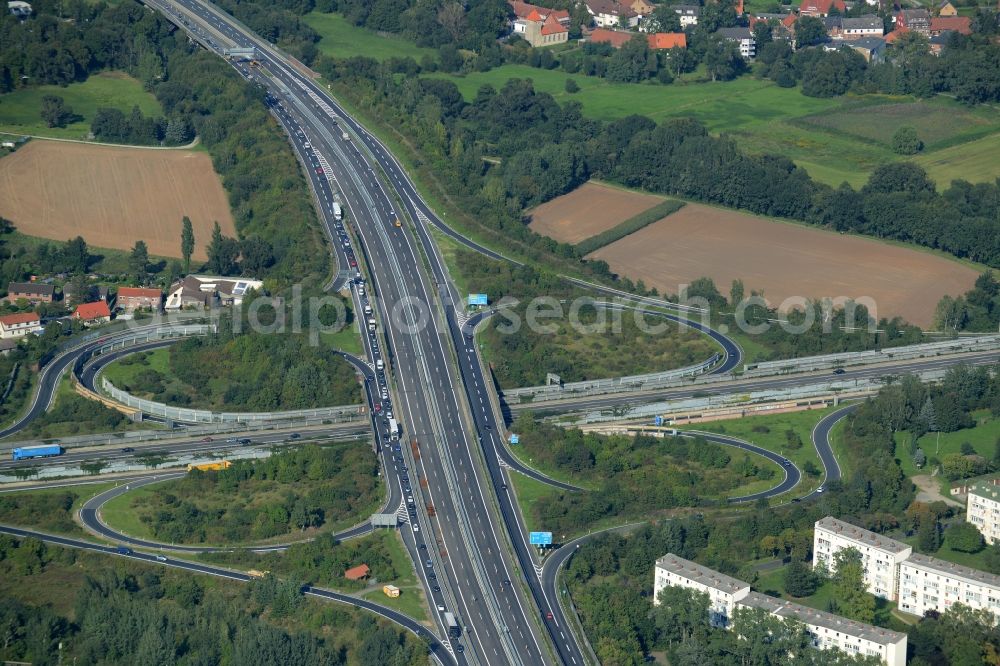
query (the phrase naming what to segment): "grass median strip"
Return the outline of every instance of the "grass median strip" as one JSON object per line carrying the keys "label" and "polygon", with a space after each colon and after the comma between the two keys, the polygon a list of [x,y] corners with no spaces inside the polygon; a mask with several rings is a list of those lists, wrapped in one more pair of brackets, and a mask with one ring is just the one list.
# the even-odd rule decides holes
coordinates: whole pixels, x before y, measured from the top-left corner
{"label": "grass median strip", "polygon": [[686,204],[682,201],[669,199],[628,219],[614,227],[582,241],[576,246],[580,254],[584,256],[613,243],[633,233],[678,211]]}

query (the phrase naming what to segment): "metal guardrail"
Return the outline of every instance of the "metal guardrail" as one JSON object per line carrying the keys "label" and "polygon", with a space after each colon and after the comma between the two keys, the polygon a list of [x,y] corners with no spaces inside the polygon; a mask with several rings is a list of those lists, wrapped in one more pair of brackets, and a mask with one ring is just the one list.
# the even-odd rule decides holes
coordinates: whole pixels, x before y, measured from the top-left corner
{"label": "metal guardrail", "polygon": [[356,405],[274,412],[218,412],[176,407],[136,397],[114,386],[106,377],[101,377],[102,391],[115,400],[129,407],[136,408],[144,414],[183,423],[238,423],[253,424],[272,423],[280,421],[303,421],[309,419],[321,419],[339,423],[357,420],[367,413],[367,407]]}
{"label": "metal guardrail", "polygon": [[743,373],[743,377],[759,377],[827,369],[849,366],[938,356],[942,355],[1000,349],[1000,335],[986,336],[942,341],[859,352],[850,352],[746,364]]}
{"label": "metal guardrail", "polygon": [[[885,384],[879,377],[869,379],[833,380],[819,381],[814,384],[779,389],[725,394],[652,403],[626,408],[610,408],[549,417],[550,421],[578,425],[614,421],[630,420],[677,412],[695,412],[699,410],[717,409],[722,407],[808,399],[817,396],[838,394],[843,397],[860,397],[877,393]],[[915,374],[923,381],[938,381],[945,376],[947,369],[934,369]]]}
{"label": "metal guardrail", "polygon": [[604,394],[665,388],[675,385],[681,380],[688,379],[704,374],[719,361],[721,355],[717,353],[705,361],[696,365],[669,371],[597,380],[574,382],[558,385],[528,387],[504,390],[503,394],[508,403],[521,403],[563,399],[571,396]]}

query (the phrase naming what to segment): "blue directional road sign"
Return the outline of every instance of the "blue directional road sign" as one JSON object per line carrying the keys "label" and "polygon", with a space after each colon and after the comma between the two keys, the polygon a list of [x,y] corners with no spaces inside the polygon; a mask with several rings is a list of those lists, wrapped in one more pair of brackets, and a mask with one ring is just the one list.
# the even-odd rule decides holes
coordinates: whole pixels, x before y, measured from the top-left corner
{"label": "blue directional road sign", "polygon": [[509,443],[513,445],[519,444],[519,436],[516,434],[511,434],[509,438]]}
{"label": "blue directional road sign", "polygon": [[662,426],[663,424],[663,417],[658,415],[656,416],[655,417],[655,425],[658,426]]}
{"label": "blue directional road sign", "polygon": [[552,544],[552,532],[529,532],[529,540],[531,545],[535,545],[544,546]]}
{"label": "blue directional road sign", "polygon": [[468,294],[468,306],[484,306],[488,305],[488,294]]}

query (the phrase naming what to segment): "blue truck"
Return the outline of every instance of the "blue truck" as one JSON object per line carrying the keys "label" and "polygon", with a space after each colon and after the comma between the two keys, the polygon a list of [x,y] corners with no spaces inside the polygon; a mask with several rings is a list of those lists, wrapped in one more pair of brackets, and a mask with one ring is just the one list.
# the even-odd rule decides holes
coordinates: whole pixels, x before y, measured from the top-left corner
{"label": "blue truck", "polygon": [[58,456],[64,453],[63,447],[56,445],[41,445],[37,446],[14,448],[12,452],[12,459],[15,461],[25,460],[37,458]]}

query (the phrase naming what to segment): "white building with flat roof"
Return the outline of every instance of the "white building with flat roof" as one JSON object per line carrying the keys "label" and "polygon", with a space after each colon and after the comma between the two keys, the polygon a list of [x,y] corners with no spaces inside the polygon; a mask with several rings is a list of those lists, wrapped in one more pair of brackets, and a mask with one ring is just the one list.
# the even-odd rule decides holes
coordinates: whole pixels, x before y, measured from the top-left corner
{"label": "white building with flat roof", "polygon": [[739,603],[743,606],[760,608],[781,618],[797,620],[805,625],[812,639],[813,647],[824,650],[837,649],[853,656],[861,655],[878,657],[889,666],[905,666],[907,649],[907,634],[901,633],[855,621],[833,614],[755,592],[752,592]]}
{"label": "white building with flat roof", "polygon": [[736,604],[750,593],[750,585],[744,582],[672,554],[668,554],[656,560],[654,587],[654,604],[659,605],[659,593],[667,586],[688,588],[708,594],[710,601],[711,622],[716,626],[727,626]]}
{"label": "white building with flat roof", "polygon": [[1000,486],[994,485],[995,479],[989,481],[977,483],[968,488],[966,520],[981,532],[986,543],[991,545],[1000,538]]}
{"label": "white building with flat roof", "polygon": [[961,603],[973,609],[985,609],[1000,618],[1000,576],[920,554],[912,554],[900,565],[898,609],[922,617],[929,609],[943,613],[956,603]]}
{"label": "white building with flat roof", "polygon": [[904,666],[907,648],[907,635],[866,624],[751,591],[749,584],[672,554],[656,560],[654,590],[654,604],[659,604],[659,593],[667,586],[679,587],[709,594],[711,621],[717,626],[727,626],[737,607],[759,608],[781,618],[792,619],[804,624],[812,639],[812,646],[818,649],[838,649],[852,655],[877,656],[888,666]]}
{"label": "white building with flat roof", "polygon": [[861,554],[865,573],[865,581],[868,591],[877,596],[891,600],[897,600],[898,567],[912,552],[911,546],[895,540],[858,527],[832,517],[825,517],[815,523],[813,554],[813,566],[823,565],[830,572],[835,571],[835,555],[843,549],[854,548]]}

